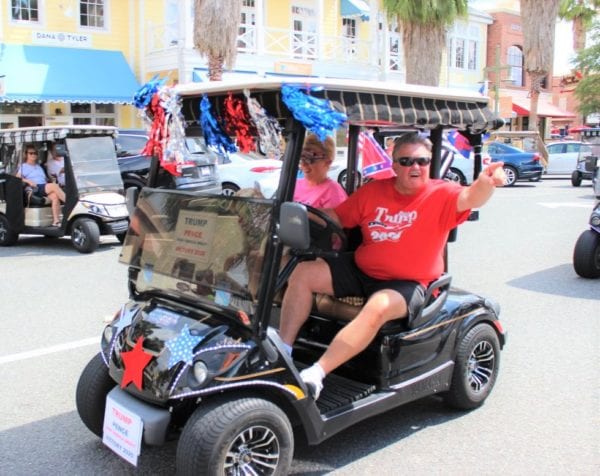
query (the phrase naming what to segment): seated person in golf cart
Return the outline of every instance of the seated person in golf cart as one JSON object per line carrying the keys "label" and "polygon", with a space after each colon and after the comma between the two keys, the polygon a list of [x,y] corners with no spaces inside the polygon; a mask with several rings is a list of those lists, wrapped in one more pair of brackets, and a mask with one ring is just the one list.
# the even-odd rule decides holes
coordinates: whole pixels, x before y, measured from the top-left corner
{"label": "seated person in golf cart", "polygon": [[45,171],[38,162],[38,152],[32,144],[25,145],[23,162],[17,171],[16,176],[22,179],[25,186],[34,194],[39,197],[47,197],[51,202],[53,218],[53,226],[60,226],[60,204],[65,201],[65,194],[58,184],[54,183],[48,181]]}
{"label": "seated person in golf cart", "polygon": [[430,179],[431,143],[417,134],[409,133],[397,140],[393,149],[393,167],[396,177],[373,181],[362,187],[336,208],[324,210],[337,224],[347,229],[360,226],[364,240],[354,254],[341,254],[337,257],[300,262],[291,275],[282,305],[280,335],[290,353],[299,330],[307,319],[313,303],[313,293],[321,293],[337,297],[362,296],[369,298],[356,317],[337,334],[327,350],[315,364],[301,372],[301,377],[317,400],[325,376],[366,348],[386,321],[414,316],[424,304],[424,298],[426,287],[443,273],[443,252],[449,231],[467,219],[472,208],[478,208],[487,202],[496,187],[504,183],[502,163],[493,163],[468,187],[440,180]]}

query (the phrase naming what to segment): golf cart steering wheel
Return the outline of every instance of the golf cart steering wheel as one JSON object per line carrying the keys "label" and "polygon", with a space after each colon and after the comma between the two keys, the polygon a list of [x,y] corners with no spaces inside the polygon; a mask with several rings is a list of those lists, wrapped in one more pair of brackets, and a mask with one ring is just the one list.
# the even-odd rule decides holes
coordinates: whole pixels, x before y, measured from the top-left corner
{"label": "golf cart steering wheel", "polygon": [[[324,251],[344,251],[347,247],[347,237],[343,230],[331,217],[321,210],[308,205],[305,205],[309,213],[316,217],[309,217],[310,223],[310,230],[311,244]],[[322,220],[324,224],[318,221]]]}

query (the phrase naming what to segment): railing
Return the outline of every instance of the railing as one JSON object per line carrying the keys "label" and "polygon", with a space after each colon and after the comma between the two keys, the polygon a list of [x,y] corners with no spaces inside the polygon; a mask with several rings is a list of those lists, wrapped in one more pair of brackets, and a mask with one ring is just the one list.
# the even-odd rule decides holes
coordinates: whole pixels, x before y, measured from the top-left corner
{"label": "railing", "polygon": [[[283,59],[292,59],[308,61],[323,61],[343,63],[377,64],[373,59],[372,45],[371,41],[363,41],[353,38],[338,36],[320,36],[315,33],[285,29],[265,28],[260,31],[253,25],[243,25],[237,41],[238,53],[246,54],[267,55]],[[162,51],[177,47],[177,33],[173,26],[165,25],[159,25],[149,29],[147,43],[147,51],[150,53]]]}

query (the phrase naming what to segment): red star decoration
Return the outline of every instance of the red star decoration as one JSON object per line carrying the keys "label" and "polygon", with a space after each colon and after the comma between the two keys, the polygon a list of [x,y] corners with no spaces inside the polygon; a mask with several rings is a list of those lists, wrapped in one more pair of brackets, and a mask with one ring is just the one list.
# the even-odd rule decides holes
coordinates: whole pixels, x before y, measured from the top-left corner
{"label": "red star decoration", "polygon": [[121,388],[125,388],[131,381],[140,390],[142,390],[142,383],[143,371],[144,369],[152,358],[152,355],[145,353],[143,349],[143,344],[144,338],[142,335],[138,340],[134,347],[131,351],[123,352],[121,354],[125,369],[121,384]]}

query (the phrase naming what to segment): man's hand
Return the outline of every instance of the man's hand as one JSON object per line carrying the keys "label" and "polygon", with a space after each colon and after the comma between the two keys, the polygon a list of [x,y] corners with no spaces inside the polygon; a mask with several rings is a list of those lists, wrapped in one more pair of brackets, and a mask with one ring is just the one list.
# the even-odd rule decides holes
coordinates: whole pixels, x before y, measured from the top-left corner
{"label": "man's hand", "polygon": [[494,162],[484,169],[479,176],[480,179],[493,186],[503,186],[506,182],[506,176],[503,169],[504,162]]}

